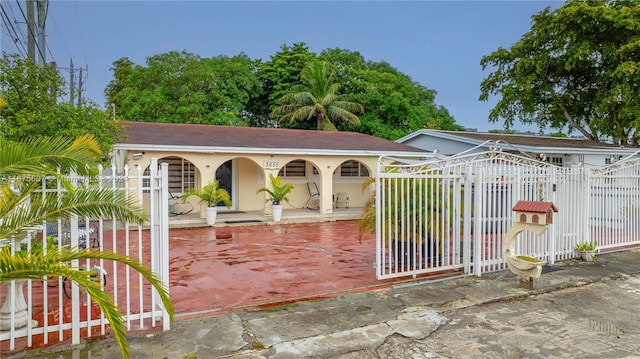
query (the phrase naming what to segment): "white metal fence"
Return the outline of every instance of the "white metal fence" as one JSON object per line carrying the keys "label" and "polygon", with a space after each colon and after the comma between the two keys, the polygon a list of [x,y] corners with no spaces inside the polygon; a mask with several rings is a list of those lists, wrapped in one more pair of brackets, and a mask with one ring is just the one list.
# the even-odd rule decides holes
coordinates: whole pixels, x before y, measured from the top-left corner
{"label": "white metal fence", "polygon": [[542,236],[527,232],[521,233],[516,241],[517,253],[545,260],[551,263],[576,256],[575,243],[597,241],[599,250],[611,250],[640,244],[640,158],[635,156],[603,168],[564,168],[529,158],[496,150],[485,153],[456,156],[420,162],[414,158],[383,157],[379,160],[376,178],[376,215],[377,277],[381,279],[453,270],[480,275],[484,272],[501,270],[507,268],[503,251],[503,235],[513,223],[512,207],[519,200],[552,201],[559,209],[554,222]]}
{"label": "white metal fence", "polygon": [[[125,168],[124,176],[102,176],[95,178],[68,177],[77,185],[91,184],[110,187],[126,191],[137,197],[148,209],[149,222],[143,227],[112,219],[100,218],[81,218],[73,217],[53,223],[44,223],[32,231],[23,243],[28,249],[46,239],[58,246],[84,247],[88,246],[103,251],[112,251],[142,262],[156,273],[168,289],[169,286],[168,209],[168,169],[166,163],[160,166],[155,158],[150,165],[150,175],[144,176],[141,168],[131,169]],[[14,281],[0,288],[0,298],[4,298],[0,323],[0,340],[5,350],[13,350],[21,346],[45,345],[56,341],[71,340],[71,344],[79,344],[82,337],[104,335],[107,331],[108,322],[95,304],[74,284],[62,278],[49,278],[49,281]],[[82,263],[72,263],[73,267],[99,268],[106,282],[104,290],[110,293],[123,313],[128,330],[133,330],[158,327],[168,331],[170,322],[157,293],[141,275],[124,265],[104,260],[88,260]],[[43,191],[64,191],[54,179],[44,179]],[[9,241],[12,251],[20,250],[20,243]],[[55,250],[55,247],[44,246],[44,250]]]}

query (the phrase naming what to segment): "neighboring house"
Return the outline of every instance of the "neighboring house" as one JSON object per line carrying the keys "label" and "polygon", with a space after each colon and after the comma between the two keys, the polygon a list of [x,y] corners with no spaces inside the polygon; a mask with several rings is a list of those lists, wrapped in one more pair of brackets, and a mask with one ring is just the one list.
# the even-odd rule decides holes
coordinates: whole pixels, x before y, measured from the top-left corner
{"label": "neighboring house", "polygon": [[410,146],[360,133],[306,130],[156,123],[124,122],[126,139],[113,145],[112,162],[120,173],[126,164],[132,169],[137,165],[148,166],[152,157],[169,164],[169,187],[172,194],[177,195],[192,187],[200,188],[212,179],[217,178],[223,187],[229,191],[233,205],[232,210],[245,211],[263,210],[266,215],[271,212],[264,193],[256,194],[257,190],[270,184],[269,174],[279,175],[294,186],[290,199],[290,204],[284,203],[285,208],[305,208],[311,195],[307,184],[316,185],[320,194],[319,209],[322,214],[333,213],[334,197],[339,192],[347,193],[350,207],[363,207],[370,194],[370,188],[363,191],[362,184],[375,174],[376,162],[380,156],[415,155],[427,157],[428,153]]}
{"label": "neighboring house", "polygon": [[503,134],[430,130],[417,131],[395,141],[428,151],[436,151],[443,155],[449,156],[463,153],[477,153],[487,151],[498,146],[504,151],[536,158],[556,165],[569,167],[580,164],[593,167],[608,165],[637,152],[640,148],[633,148],[601,143],[584,139],[568,138],[513,134]]}

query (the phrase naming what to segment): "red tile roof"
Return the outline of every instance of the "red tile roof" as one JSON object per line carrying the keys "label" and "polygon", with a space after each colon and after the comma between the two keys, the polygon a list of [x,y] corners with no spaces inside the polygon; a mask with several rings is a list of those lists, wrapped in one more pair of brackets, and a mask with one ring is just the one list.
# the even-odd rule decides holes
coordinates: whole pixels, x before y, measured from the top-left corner
{"label": "red tile roof", "polygon": [[527,201],[521,200],[517,202],[513,208],[513,211],[524,212],[547,213],[550,208],[555,212],[559,212],[557,208],[552,202],[534,201]]}
{"label": "red tile roof", "polygon": [[265,149],[324,150],[368,151],[375,153],[386,152],[407,152],[416,153],[425,151],[406,145],[364,134],[353,132],[323,131],[309,130],[244,127],[189,124],[178,124],[123,121],[120,123],[125,126],[126,139],[120,143],[132,145],[155,145],[209,147],[229,147],[236,148],[241,147]]}

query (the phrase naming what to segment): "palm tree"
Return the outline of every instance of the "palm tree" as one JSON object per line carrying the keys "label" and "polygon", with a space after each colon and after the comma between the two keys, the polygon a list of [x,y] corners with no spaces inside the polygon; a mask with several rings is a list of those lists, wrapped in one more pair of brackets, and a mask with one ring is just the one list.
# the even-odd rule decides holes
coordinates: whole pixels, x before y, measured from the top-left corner
{"label": "palm tree", "polygon": [[[101,154],[100,147],[93,136],[85,135],[73,140],[64,138],[35,138],[17,142],[3,141],[0,145],[0,221],[0,243],[21,240],[32,230],[45,221],[53,221],[73,215],[97,218],[112,217],[139,224],[144,223],[146,215],[137,201],[125,192],[116,189],[90,186],[74,188],[67,178],[58,173],[58,169],[83,175],[94,173]],[[70,263],[75,260],[98,259],[112,260],[129,266],[140,273],[157,290],[167,312],[173,321],[174,309],[167,290],[156,275],[139,262],[118,254],[106,252],[60,248],[56,250],[33,249],[25,255],[11,255],[10,245],[0,249],[0,284],[16,279],[41,280],[46,276],[63,276],[72,280],[85,289],[102,311],[109,322],[124,359],[130,357],[125,326],[122,316],[111,295],[103,291],[100,283],[90,279],[91,272],[72,267]],[[55,193],[41,194],[42,179],[46,176],[56,176],[65,189],[62,195]]]}
{"label": "palm tree", "polygon": [[359,118],[353,113],[360,113],[364,112],[363,106],[357,103],[347,101],[339,93],[340,86],[337,82],[336,74],[327,62],[312,62],[301,71],[301,79],[302,85],[295,87],[293,92],[285,95],[278,100],[279,106],[272,111],[271,117],[282,116],[279,121],[284,122],[307,121],[315,119],[317,130],[328,130],[333,131],[337,130],[334,121],[340,121],[356,126],[360,124]]}

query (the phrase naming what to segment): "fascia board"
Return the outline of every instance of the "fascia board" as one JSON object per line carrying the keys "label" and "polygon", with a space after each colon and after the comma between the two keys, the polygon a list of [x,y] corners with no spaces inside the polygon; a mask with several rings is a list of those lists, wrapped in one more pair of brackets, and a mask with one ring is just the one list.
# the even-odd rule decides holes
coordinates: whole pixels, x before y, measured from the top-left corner
{"label": "fascia board", "polygon": [[[498,140],[496,144],[504,149],[515,149],[523,152],[540,153],[556,153],[579,154],[624,154],[629,155],[634,153],[640,149],[637,148],[611,148],[607,147],[597,148],[589,148],[545,147],[541,147],[526,145],[511,144],[506,141]],[[436,131],[426,130],[420,130],[395,141],[400,143],[420,135],[435,137],[473,145],[480,145],[486,141],[469,138],[448,133],[444,133]],[[490,143],[482,147],[490,148],[493,147]]]}
{"label": "fascia board", "polygon": [[376,151],[366,150],[362,151],[346,150],[305,149],[265,148],[233,147],[213,147],[191,146],[174,146],[160,145],[138,144],[114,144],[112,149],[117,150],[152,151],[177,152],[204,153],[227,153],[250,154],[272,154],[295,155],[327,155],[350,156],[369,156],[392,155],[406,154],[420,156],[429,156],[431,152],[411,152],[389,151]]}
{"label": "fascia board", "polygon": [[[479,145],[487,141],[482,141],[478,140],[450,134],[436,131],[432,130],[428,130],[422,129],[395,141],[399,143],[403,143],[413,138],[420,136],[426,136],[439,138],[468,144],[475,146]],[[491,147],[490,145],[486,145],[487,148]]]}
{"label": "fascia board", "polygon": [[[597,155],[599,154],[610,155],[614,154],[619,155],[630,155],[638,151],[638,149],[626,148],[576,148],[554,147],[532,147],[529,152],[541,153],[545,153],[547,154],[551,153],[570,154],[588,154]],[[523,151],[525,150],[521,148]]]}
{"label": "fascia board", "polygon": [[398,143],[403,143],[415,137],[418,137],[424,135],[429,135],[434,132],[432,131],[426,130],[424,129],[420,129],[422,130],[415,131],[396,140],[394,141]]}

